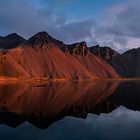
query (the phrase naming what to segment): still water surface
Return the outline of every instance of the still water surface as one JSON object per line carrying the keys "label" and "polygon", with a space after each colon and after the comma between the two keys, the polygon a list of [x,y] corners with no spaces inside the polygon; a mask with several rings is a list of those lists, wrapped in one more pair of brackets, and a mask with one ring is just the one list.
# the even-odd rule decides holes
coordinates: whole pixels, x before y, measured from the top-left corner
{"label": "still water surface", "polygon": [[4,84],[0,85],[0,140],[26,140],[58,140],[94,140],[135,140],[140,139],[140,81],[134,81],[127,82],[107,81],[101,82],[64,82],[58,83],[54,82],[50,83],[17,84]]}

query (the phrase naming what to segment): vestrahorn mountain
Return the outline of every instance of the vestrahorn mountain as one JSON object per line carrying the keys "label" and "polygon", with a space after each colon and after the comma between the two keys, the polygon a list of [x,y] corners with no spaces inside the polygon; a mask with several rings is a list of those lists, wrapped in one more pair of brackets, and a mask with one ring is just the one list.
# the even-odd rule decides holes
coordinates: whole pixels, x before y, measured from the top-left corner
{"label": "vestrahorn mountain", "polygon": [[[85,42],[80,42],[70,45],[64,44],[63,42],[53,38],[48,33],[44,32],[39,32],[29,39],[27,40],[24,39],[15,34],[9,35],[13,43],[16,42],[15,45],[11,45],[11,42],[7,40],[8,41],[4,44],[9,44],[4,46],[0,42],[0,47],[4,49],[6,49],[0,52],[0,76],[13,77],[24,79],[30,79],[32,78],[39,79],[43,78],[48,79],[63,79],[74,80],[97,79],[116,79],[120,78],[120,77],[113,68],[102,59],[101,58],[96,56],[92,53],[91,54],[90,50]],[[5,38],[1,37],[2,40],[5,40]]]}

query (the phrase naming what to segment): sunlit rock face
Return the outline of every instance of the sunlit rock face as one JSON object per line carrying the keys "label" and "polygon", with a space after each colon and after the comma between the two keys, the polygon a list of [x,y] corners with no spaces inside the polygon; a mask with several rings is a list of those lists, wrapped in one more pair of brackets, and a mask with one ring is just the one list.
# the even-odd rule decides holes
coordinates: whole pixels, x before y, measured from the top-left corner
{"label": "sunlit rock face", "polygon": [[[42,78],[49,79],[59,79],[76,80],[99,79],[119,79],[120,77],[111,66],[98,57],[97,58],[94,54],[90,53],[88,48],[85,42],[77,43],[71,45],[67,45],[62,42],[55,39],[45,32],[40,32],[35,35],[28,40],[23,43],[22,43],[17,47],[6,51],[1,53],[0,56],[1,63],[0,64],[0,76],[7,76],[20,78],[24,79],[28,79],[33,78],[38,79]],[[65,50],[63,49],[66,48]]]}

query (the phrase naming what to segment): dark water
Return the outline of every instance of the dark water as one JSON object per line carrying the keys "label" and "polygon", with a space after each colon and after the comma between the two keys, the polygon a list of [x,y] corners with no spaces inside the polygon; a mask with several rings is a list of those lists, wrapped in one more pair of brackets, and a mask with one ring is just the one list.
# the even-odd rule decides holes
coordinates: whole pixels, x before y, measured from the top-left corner
{"label": "dark water", "polygon": [[140,82],[138,81],[123,82],[111,81],[105,81],[103,82],[69,82],[53,83],[15,84],[4,84],[0,85],[0,140],[58,140],[102,140],[139,140],[140,138]]}

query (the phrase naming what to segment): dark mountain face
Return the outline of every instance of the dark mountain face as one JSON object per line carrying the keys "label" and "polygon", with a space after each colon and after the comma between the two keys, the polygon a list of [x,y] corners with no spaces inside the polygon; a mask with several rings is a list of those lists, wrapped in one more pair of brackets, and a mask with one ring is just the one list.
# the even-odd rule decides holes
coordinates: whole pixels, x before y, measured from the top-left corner
{"label": "dark mountain face", "polygon": [[0,37],[0,48],[3,49],[9,49],[13,48],[17,46],[23,42],[25,41],[25,39],[15,33],[11,34],[10,34],[4,37]]}
{"label": "dark mountain face", "polygon": [[124,77],[131,77],[129,78],[134,77],[134,78],[136,77],[140,77],[140,48],[136,49],[132,49],[126,52],[121,55],[115,57],[109,62],[111,66],[113,66],[118,73],[119,74]]}
{"label": "dark mountain face", "polygon": [[100,57],[106,61],[112,60],[115,56],[119,55],[119,53],[109,47],[101,47],[98,45],[94,46],[89,48],[89,49],[91,53],[95,54],[95,55]]}
{"label": "dark mountain face", "polygon": [[91,53],[95,54],[95,55],[100,57],[109,63],[116,71],[120,76],[125,77],[131,78],[134,77],[132,78],[140,77],[140,48],[136,49],[133,49],[129,50],[126,52],[122,54],[117,53],[116,51],[108,47],[100,47],[98,44],[97,46],[91,47],[89,49]]}

